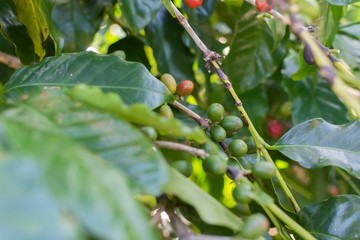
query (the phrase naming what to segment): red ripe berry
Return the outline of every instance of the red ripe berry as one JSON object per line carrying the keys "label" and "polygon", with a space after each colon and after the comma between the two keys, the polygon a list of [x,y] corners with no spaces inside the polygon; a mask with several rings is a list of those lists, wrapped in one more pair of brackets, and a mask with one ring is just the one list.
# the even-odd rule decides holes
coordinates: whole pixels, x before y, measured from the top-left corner
{"label": "red ripe berry", "polygon": [[191,94],[194,88],[194,85],[192,81],[188,80],[185,80],[181,82],[177,85],[176,94],[178,94],[180,96],[185,96]]}
{"label": "red ripe berry", "polygon": [[265,0],[255,0],[255,5],[257,9],[259,12],[264,13],[271,11],[272,9],[269,5],[267,1]]}
{"label": "red ripe berry", "polygon": [[268,125],[268,129],[267,129],[270,136],[274,138],[279,138],[282,134],[283,128],[281,123],[275,120],[271,121]]}
{"label": "red ripe berry", "polygon": [[185,4],[189,7],[192,8],[196,8],[202,5],[203,0],[184,0]]}

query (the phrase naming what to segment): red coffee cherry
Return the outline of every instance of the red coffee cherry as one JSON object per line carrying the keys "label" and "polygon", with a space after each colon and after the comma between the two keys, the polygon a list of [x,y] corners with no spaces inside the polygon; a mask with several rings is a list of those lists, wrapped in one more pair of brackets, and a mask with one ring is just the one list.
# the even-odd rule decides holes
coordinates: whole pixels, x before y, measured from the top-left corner
{"label": "red coffee cherry", "polygon": [[282,134],[283,130],[283,126],[282,125],[279,121],[274,120],[272,121],[268,124],[268,128],[267,129],[270,136],[274,138],[279,138]]}
{"label": "red coffee cherry", "polygon": [[272,9],[269,5],[267,1],[255,0],[255,5],[258,11],[262,13],[265,13],[271,11]]}
{"label": "red coffee cherry", "polygon": [[185,4],[189,7],[192,8],[196,8],[202,5],[203,0],[184,0]]}
{"label": "red coffee cherry", "polygon": [[188,80],[185,80],[183,81],[177,85],[176,94],[178,94],[180,96],[185,96],[191,94],[194,88],[194,85],[192,81]]}

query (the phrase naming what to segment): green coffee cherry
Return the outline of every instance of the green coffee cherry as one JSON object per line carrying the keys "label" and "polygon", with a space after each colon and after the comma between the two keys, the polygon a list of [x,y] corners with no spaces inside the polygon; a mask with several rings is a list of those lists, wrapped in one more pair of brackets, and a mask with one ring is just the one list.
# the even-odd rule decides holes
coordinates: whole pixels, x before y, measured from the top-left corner
{"label": "green coffee cherry", "polygon": [[260,178],[267,179],[269,179],[275,176],[276,171],[276,167],[273,163],[262,161],[261,162],[257,162],[253,165],[252,169],[252,173],[256,176]]}
{"label": "green coffee cherry", "polygon": [[247,152],[248,151],[248,147],[247,145],[244,141],[240,139],[236,139],[229,144],[228,149],[232,156],[239,157],[240,157],[244,156]]}
{"label": "green coffee cherry", "polygon": [[221,104],[217,103],[213,103],[208,107],[207,114],[209,118],[212,122],[218,122],[222,120],[224,116],[225,110],[223,106]]}
{"label": "green coffee cherry", "polygon": [[170,107],[166,104],[165,104],[161,106],[159,110],[160,115],[161,115],[169,119],[174,119],[174,116],[172,111]]}
{"label": "green coffee cherry", "polygon": [[202,161],[203,169],[207,172],[216,175],[221,175],[225,173],[227,168],[227,164],[226,160],[219,157],[215,155],[216,156],[210,156],[206,158]]}
{"label": "green coffee cherry", "polygon": [[166,73],[162,75],[160,79],[163,84],[168,88],[172,95],[173,94],[177,91],[176,90],[177,86],[176,81],[173,76],[167,73]]}
{"label": "green coffee cherry", "polygon": [[268,231],[269,227],[269,222],[267,218],[262,214],[258,213],[256,213],[245,219],[241,229],[240,232],[240,236],[244,238],[250,239],[254,239],[261,236]]}
{"label": "green coffee cherry", "polygon": [[248,151],[249,153],[251,152],[255,152],[256,150],[256,146],[254,140],[252,136],[249,137],[245,139],[245,143],[246,143],[248,147]]}
{"label": "green coffee cherry", "polygon": [[206,151],[204,152],[208,153],[210,155],[216,155],[219,151],[219,150],[217,146],[213,141],[210,141],[206,143],[201,147]]}
{"label": "green coffee cherry", "polygon": [[241,204],[246,204],[251,202],[254,196],[254,194],[252,190],[252,186],[248,183],[247,182],[243,182],[241,183],[235,187],[232,194],[235,201]]}
{"label": "green coffee cherry", "polygon": [[193,170],[192,164],[189,161],[185,160],[179,160],[171,163],[172,168],[173,167],[181,173],[186,177],[189,177],[191,174]]}
{"label": "green coffee cherry", "polygon": [[225,130],[226,132],[226,138],[231,138],[236,135],[237,131],[233,131]]}
{"label": "green coffee cherry", "polygon": [[224,141],[227,135],[226,136],[226,132],[222,127],[218,126],[215,126],[211,128],[210,133],[212,137],[215,141],[220,142]]}
{"label": "green coffee cherry", "polygon": [[220,121],[220,126],[222,126],[225,130],[230,131],[238,131],[243,125],[243,123],[241,119],[235,116],[225,116],[221,122]]}
{"label": "green coffee cherry", "polygon": [[[239,164],[237,160],[233,158],[229,158],[227,165],[233,169],[237,171],[241,171]],[[228,177],[229,178],[233,180],[235,179],[232,179],[236,176],[232,176],[232,174],[231,173],[227,171],[226,174]]]}
{"label": "green coffee cherry", "polygon": [[142,127],[141,130],[148,138],[154,141],[156,140],[158,135],[156,130],[152,127]]}

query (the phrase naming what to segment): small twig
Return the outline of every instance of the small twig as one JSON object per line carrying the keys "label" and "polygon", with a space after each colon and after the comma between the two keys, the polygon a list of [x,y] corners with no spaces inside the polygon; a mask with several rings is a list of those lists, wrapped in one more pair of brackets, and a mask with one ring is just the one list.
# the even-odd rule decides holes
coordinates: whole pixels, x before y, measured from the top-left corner
{"label": "small twig", "polygon": [[209,124],[209,120],[203,118],[199,115],[185,106],[179,102],[175,100],[174,102],[170,103],[170,104],[186,114],[187,115],[193,119],[203,128],[207,130],[210,130],[211,126]]}
{"label": "small twig", "polygon": [[180,151],[187,152],[197,157],[201,158],[205,158],[209,156],[209,155],[205,150],[192,147],[182,144],[173,142],[165,141],[155,141],[154,143],[157,147],[161,148],[165,148]]}
{"label": "small twig", "polygon": [[3,63],[11,68],[15,69],[19,69],[19,68],[23,67],[23,66],[20,61],[19,58],[16,57],[5,53],[4,52],[0,52],[0,62]]}

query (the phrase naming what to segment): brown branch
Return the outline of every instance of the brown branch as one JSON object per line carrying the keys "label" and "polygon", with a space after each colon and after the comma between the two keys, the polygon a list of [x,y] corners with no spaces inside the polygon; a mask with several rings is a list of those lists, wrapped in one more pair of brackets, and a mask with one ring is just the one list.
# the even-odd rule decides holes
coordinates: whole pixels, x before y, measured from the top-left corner
{"label": "brown branch", "polygon": [[20,61],[19,58],[16,57],[5,53],[4,52],[0,52],[0,62],[10,67],[11,68],[15,69],[19,69],[19,68],[23,67],[23,66]]}
{"label": "brown branch", "polygon": [[201,158],[205,158],[209,156],[209,154],[205,152],[205,150],[192,147],[182,144],[173,142],[165,141],[155,141],[154,144],[155,145],[160,148],[165,148],[174,150],[179,151],[187,152],[197,157]]}

